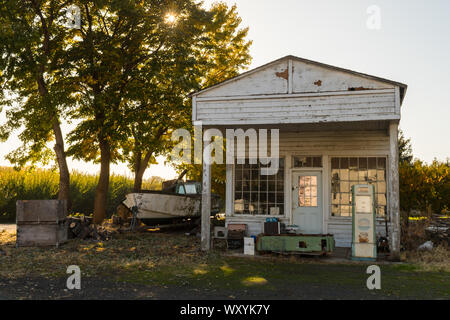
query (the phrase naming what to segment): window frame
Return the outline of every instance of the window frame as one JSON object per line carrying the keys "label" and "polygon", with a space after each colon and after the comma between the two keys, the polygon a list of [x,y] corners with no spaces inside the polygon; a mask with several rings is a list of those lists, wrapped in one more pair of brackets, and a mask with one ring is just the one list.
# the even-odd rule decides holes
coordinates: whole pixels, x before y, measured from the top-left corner
{"label": "window frame", "polygon": [[[321,154],[306,154],[308,153],[298,154],[296,153],[291,155],[291,168],[294,169],[307,169],[314,170],[323,169],[324,167],[324,156]],[[317,167],[318,166],[305,166],[299,167],[295,166],[295,158],[297,157],[301,157],[312,158],[313,163],[314,165],[314,158],[320,158],[321,166]]]}
{"label": "window frame", "polygon": [[[389,179],[390,171],[391,171],[389,159],[389,155],[385,154],[378,154],[362,155],[358,153],[352,153],[348,154],[327,154],[328,159],[327,161],[328,165],[327,172],[328,170],[329,181],[327,182],[328,194],[327,196],[328,200],[328,219],[336,221],[352,221],[352,215],[348,216],[332,216],[332,205],[333,207],[332,198],[332,158],[385,158],[385,183],[386,187],[385,196],[386,200],[385,211],[385,216],[381,216],[375,215],[376,222],[390,222],[389,199],[390,195],[389,192],[390,188],[389,183],[390,183]],[[375,197],[377,197],[377,193],[375,193]]]}
{"label": "window frame", "polygon": [[[268,217],[283,218],[289,217],[286,206],[286,184],[287,186],[286,177],[287,171],[288,171],[286,162],[288,157],[284,155],[280,155],[279,158],[284,160],[283,175],[283,214],[279,215],[261,214],[253,214],[235,213],[236,180],[236,166],[240,164],[237,163],[237,159],[235,159],[235,162],[232,167],[232,174],[233,178],[232,189],[232,199],[231,212],[231,216],[237,218],[241,217],[244,218],[255,218],[264,219]],[[247,157],[245,160],[245,164],[248,164],[249,159]],[[277,194],[275,191],[275,198]],[[259,158],[257,161],[259,162]]]}

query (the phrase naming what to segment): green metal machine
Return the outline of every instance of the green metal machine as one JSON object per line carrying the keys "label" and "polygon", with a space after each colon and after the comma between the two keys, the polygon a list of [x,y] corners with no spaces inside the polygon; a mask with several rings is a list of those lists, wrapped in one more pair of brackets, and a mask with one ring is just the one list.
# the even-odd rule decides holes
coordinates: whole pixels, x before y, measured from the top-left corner
{"label": "green metal machine", "polygon": [[320,254],[324,255],[333,251],[335,247],[334,238],[332,235],[313,235],[291,234],[282,234],[280,235],[262,235],[258,237],[256,246],[258,251],[266,251],[286,253]]}

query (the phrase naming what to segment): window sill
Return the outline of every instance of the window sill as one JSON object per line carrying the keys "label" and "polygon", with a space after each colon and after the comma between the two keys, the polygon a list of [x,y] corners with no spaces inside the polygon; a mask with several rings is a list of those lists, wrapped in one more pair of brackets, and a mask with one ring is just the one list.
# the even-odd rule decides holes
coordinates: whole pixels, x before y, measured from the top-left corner
{"label": "window sill", "polygon": [[[352,217],[343,217],[329,216],[328,219],[328,221],[333,221],[337,222],[342,221],[340,222],[352,221]],[[385,222],[385,218],[380,217],[376,217],[376,221],[379,222]],[[390,222],[389,220],[388,223]]]}
{"label": "window sill", "polygon": [[264,219],[267,218],[277,218],[282,219],[286,218],[287,219],[286,215],[258,215],[240,214],[233,214],[229,216],[231,217],[235,217],[250,218]]}

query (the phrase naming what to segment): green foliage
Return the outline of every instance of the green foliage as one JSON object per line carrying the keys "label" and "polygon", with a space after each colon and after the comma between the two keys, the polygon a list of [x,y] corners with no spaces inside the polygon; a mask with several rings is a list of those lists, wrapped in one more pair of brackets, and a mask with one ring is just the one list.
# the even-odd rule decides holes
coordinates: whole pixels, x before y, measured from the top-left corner
{"label": "green foliage", "polygon": [[224,2],[219,2],[212,5],[211,10],[213,17],[209,30],[205,38],[202,49],[202,63],[197,65],[200,76],[198,80],[198,87],[202,88],[214,85],[228,79],[238,75],[239,72],[247,68],[251,62],[252,58],[250,54],[251,41],[247,39],[249,28],[239,28],[242,21],[238,14],[236,5],[229,7]]}
{"label": "green foliage", "polygon": [[398,146],[399,150],[399,161],[401,162],[405,162],[411,164],[413,158],[411,142],[411,139],[405,137],[402,130],[399,130]]}
{"label": "green foliage", "polygon": [[[142,174],[146,167],[155,161],[156,156],[170,150],[171,144],[168,134],[172,128],[189,127],[191,113],[189,92],[234,76],[250,62],[249,47],[251,42],[246,40],[248,29],[238,29],[241,22],[234,6],[230,8],[222,3],[214,4],[210,10],[203,9],[203,3],[192,0],[141,0],[118,0],[68,1],[58,0],[28,1],[0,0],[0,83],[2,87],[0,107],[7,106],[7,123],[0,128],[0,139],[5,140],[15,131],[21,131],[19,137],[24,144],[7,158],[18,167],[41,162],[49,164],[54,158],[48,144],[55,140],[55,151],[59,166],[61,190],[70,180],[65,160],[66,154],[77,159],[102,163],[97,191],[95,214],[100,222],[104,213],[110,162],[127,160],[133,170]],[[81,29],[69,29],[64,23],[67,5],[77,5],[81,12]],[[59,119],[76,120],[75,127],[68,135],[69,149],[65,153],[63,136],[60,131]],[[175,17],[174,21],[166,20],[169,13]]]}
{"label": "green foliage", "polygon": [[[239,28],[242,21],[238,14],[236,5],[229,7],[225,3],[219,2],[210,7],[213,14],[212,24],[205,38],[204,46],[202,50],[202,63],[198,64],[197,67],[201,76],[198,79],[197,89],[211,86],[236,76],[250,65],[252,58],[250,54],[250,47],[253,42],[247,39],[248,32],[249,28]],[[220,195],[225,199],[226,166],[214,164],[211,171],[212,177],[212,191]],[[173,163],[173,166],[180,172],[186,169],[188,170],[188,178],[196,180],[202,181],[202,165]],[[193,129],[191,119],[187,117],[185,128],[191,130],[191,136],[193,136]]]}
{"label": "green foliage", "polygon": [[[148,84],[144,84],[140,91],[146,93],[134,98],[134,103],[140,106],[140,112],[129,115],[137,120],[128,121],[132,137],[122,145],[123,152],[131,170],[142,175],[147,166],[153,163],[154,157],[163,154],[167,155],[174,145],[170,138],[171,130],[179,128],[191,128],[191,104],[187,94],[206,86],[212,85],[237,75],[240,71],[248,66],[251,60],[249,52],[251,42],[246,39],[248,28],[240,28],[241,20],[237,13],[236,6],[229,7],[223,3],[215,3],[208,12],[202,12],[204,18],[191,21],[194,25],[203,25],[202,33],[195,29],[187,33],[184,19],[175,23],[169,31],[169,35],[176,48],[170,55],[167,51],[162,55],[167,61],[159,66],[159,73],[147,77]],[[190,58],[179,59],[179,55]],[[190,167],[191,171],[196,171],[195,167]],[[179,16],[180,11],[175,10]]]}
{"label": "green foliage", "polygon": [[[166,128],[171,119],[178,119],[188,89],[195,85],[195,77],[194,66],[198,61],[192,57],[209,17],[208,13],[192,0],[183,0],[173,1],[170,5],[165,1],[104,0],[100,1],[74,1],[80,8],[83,22],[78,37],[68,52],[74,65],[74,71],[76,75],[73,79],[79,106],[70,116],[81,120],[69,136],[70,147],[69,152],[74,157],[88,161],[99,161],[99,149],[103,146],[106,154],[111,151],[111,160],[123,160],[122,153],[118,150],[123,146],[129,146],[128,138],[138,134],[139,143],[149,141],[157,153],[162,149],[153,142],[163,140],[150,132],[154,127],[156,131]],[[165,22],[166,16],[170,11],[177,15],[177,20],[175,26]]]}
{"label": "green foliage", "polygon": [[431,164],[427,164],[419,160],[417,160],[412,163],[406,161],[402,161],[399,166],[400,188],[400,202],[401,210],[408,212],[412,210],[417,210],[425,212],[430,209],[436,213],[444,213],[449,211],[450,207],[450,170],[449,161],[445,162],[434,160]]}
{"label": "green foliage", "polygon": [[20,131],[18,136],[22,143],[18,149],[10,153],[7,158],[10,162],[19,167],[42,162],[47,163],[54,158],[47,144],[54,139],[53,130],[59,121],[59,117],[65,116],[65,109],[73,104],[73,100],[70,94],[72,89],[68,84],[70,64],[64,52],[70,35],[73,31],[64,26],[63,22],[67,1],[58,0],[46,1],[30,1],[0,0],[0,67],[0,85],[2,89],[0,96],[0,107],[9,106],[6,110],[7,122],[0,127],[0,140],[5,140],[16,131]]}
{"label": "green foliage", "polygon": [[[58,187],[59,176],[57,172],[49,170],[35,169],[24,169],[19,171],[8,167],[0,167],[0,221],[7,221],[11,222],[15,220],[16,204],[16,200],[47,199],[57,199]],[[92,213],[96,187],[98,179],[97,176],[76,172],[71,173],[71,195],[73,203],[72,212],[81,213],[88,215]],[[112,175],[109,186],[108,195],[107,211],[109,215],[113,214],[116,208],[133,186],[133,180],[127,177],[119,175]],[[155,177],[144,181],[144,189],[161,189],[161,179]]]}

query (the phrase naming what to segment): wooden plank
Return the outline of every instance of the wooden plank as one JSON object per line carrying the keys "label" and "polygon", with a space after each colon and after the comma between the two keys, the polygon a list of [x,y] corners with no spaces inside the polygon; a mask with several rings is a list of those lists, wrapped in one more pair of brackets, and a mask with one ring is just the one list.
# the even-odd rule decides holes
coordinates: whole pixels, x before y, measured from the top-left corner
{"label": "wooden plank", "polygon": [[[210,152],[204,152],[203,157],[203,161],[202,165],[203,169],[202,190],[202,201],[201,224],[201,249],[204,251],[209,251],[211,247],[210,236],[210,224],[211,202],[211,156]],[[205,144],[204,151],[206,148]]]}
{"label": "wooden plank", "polygon": [[401,88],[397,87],[395,89],[395,108],[396,112],[400,117],[401,115],[401,104],[400,89]]}
{"label": "wooden plank", "polygon": [[284,70],[291,60],[293,67],[293,86],[294,92],[303,92],[335,90],[358,90],[384,88],[391,88],[398,86],[406,89],[406,85],[390,80],[357,72],[350,70],[293,56],[286,56],[249,71],[213,86],[204,89],[193,94],[199,96],[216,96],[220,93],[230,96],[239,94],[239,90],[235,90],[236,87],[243,91],[252,89],[256,92],[264,93],[274,88],[261,87],[260,81],[268,75],[271,79],[273,75],[272,71],[278,69]]}
{"label": "wooden plank", "polygon": [[[295,110],[285,111],[276,110],[272,111],[262,110],[258,112],[247,113],[245,116],[246,119],[266,119],[271,116],[279,118],[298,117],[306,118],[323,117],[333,117],[340,116],[365,115],[369,116],[373,114],[395,114],[394,109],[390,106],[379,106],[371,108],[362,107],[358,108],[353,108],[349,106],[333,106],[333,108],[329,110],[313,110],[299,111]],[[233,120],[236,119],[242,119],[243,110],[232,110],[229,114],[228,112],[222,113],[207,113],[199,114],[199,118],[204,119],[211,119],[220,118]]]}
{"label": "wooden plank", "polygon": [[288,72],[288,62],[285,60],[265,67],[259,70],[255,73],[248,73],[243,77],[237,77],[215,87],[216,88],[206,89],[197,95],[201,96],[224,96],[247,95],[263,93],[270,94],[276,94],[287,93],[288,87],[287,70]]}
{"label": "wooden plank", "polygon": [[293,90],[293,63],[292,59],[289,59],[288,62],[288,94],[292,94]]}
{"label": "wooden plank", "polygon": [[197,98],[198,97],[194,96],[192,98],[192,121],[196,121],[197,119]]}
{"label": "wooden plank", "polygon": [[231,216],[233,213],[234,208],[233,207],[234,191],[233,193],[234,185],[234,165],[232,164],[226,164],[226,189],[225,204],[226,216]]}
{"label": "wooden plank", "polygon": [[[282,154],[286,154],[290,153],[298,155],[313,154],[320,155],[327,152],[333,155],[343,155],[348,156],[352,155],[361,156],[385,156],[389,154],[389,138],[384,131],[360,131],[348,132],[331,131],[329,132],[280,132],[279,149]],[[256,150],[257,149],[251,148],[247,144],[246,149]]]}
{"label": "wooden plank", "polygon": [[383,88],[392,88],[395,87],[391,84],[363,77],[359,75],[353,74],[316,65],[309,64],[299,61],[294,61],[294,92],[317,91],[346,90],[350,88],[380,89]]}
{"label": "wooden plank", "polygon": [[399,185],[399,179],[398,164],[399,160],[398,147],[398,122],[392,121],[389,126],[390,145],[389,162],[388,189],[389,195],[389,200],[388,205],[391,223],[392,223],[389,237],[391,252],[390,258],[397,261],[400,259],[400,228]]}
{"label": "wooden plank", "polygon": [[252,95],[230,96],[210,96],[206,97],[200,96],[196,96],[197,102],[216,101],[223,101],[246,100],[255,100],[278,99],[305,98],[320,97],[337,96],[335,97],[344,96],[356,96],[363,95],[382,94],[395,93],[395,89],[376,89],[372,90],[352,91],[340,91],[318,92],[294,93],[290,95],[284,94],[268,94]]}
{"label": "wooden plank", "polygon": [[330,206],[329,202],[330,198],[330,185],[331,181],[330,176],[330,161],[329,157],[327,153],[322,155],[322,163],[323,167],[322,174],[323,184],[322,182],[322,186],[323,217],[322,225],[323,227],[322,233],[327,234],[328,232],[328,217],[330,213]]}
{"label": "wooden plank", "polygon": [[57,223],[66,219],[67,210],[67,206],[65,200],[18,200],[16,203],[16,220],[17,224],[36,222],[50,222]]}
{"label": "wooden plank", "polygon": [[389,120],[399,120],[401,116],[393,114],[374,114],[369,116],[347,116],[341,117],[337,116],[329,117],[329,116],[309,118],[291,118],[293,117],[277,118],[249,119],[244,117],[240,119],[234,119],[230,120],[226,119],[204,120],[202,122],[204,126],[225,125],[271,125],[294,124],[321,123],[348,122],[366,121]]}
{"label": "wooden plank", "polygon": [[369,102],[351,102],[336,104],[329,104],[315,105],[309,102],[303,105],[280,105],[264,106],[258,105],[242,106],[226,104],[219,106],[216,105],[210,108],[201,108],[197,111],[200,119],[209,116],[214,117],[222,115],[227,118],[230,115],[237,112],[249,114],[258,113],[269,113],[271,114],[281,112],[315,112],[339,110],[364,110],[371,109],[374,113],[379,112],[375,108],[391,108],[386,112],[395,112],[394,106],[394,102],[386,101],[388,102],[377,101]]}
{"label": "wooden plank", "polygon": [[18,247],[37,246],[58,246],[63,243],[67,241],[67,228],[68,228],[66,223],[60,223],[58,224],[25,224],[17,225],[17,237],[16,244]]}
{"label": "wooden plank", "polygon": [[292,150],[288,150],[284,155],[285,167],[285,174],[284,193],[285,197],[284,201],[285,215],[289,220],[289,224],[293,224],[292,205],[292,174],[291,170],[292,166],[292,158],[290,152]]}
{"label": "wooden plank", "polygon": [[251,97],[235,99],[227,99],[201,100],[197,99],[197,102],[202,106],[212,106],[224,104],[233,105],[240,105],[244,104],[249,106],[253,105],[260,106],[270,106],[277,103],[281,105],[301,105],[303,104],[308,105],[312,102],[320,105],[333,104],[340,102],[347,103],[353,101],[358,102],[382,101],[387,101],[394,102],[395,98],[395,92],[382,93],[378,92],[371,93],[357,94],[347,92],[337,95],[313,95],[305,96],[293,95],[295,94],[273,97],[275,96],[266,96],[259,98],[255,98]]}

